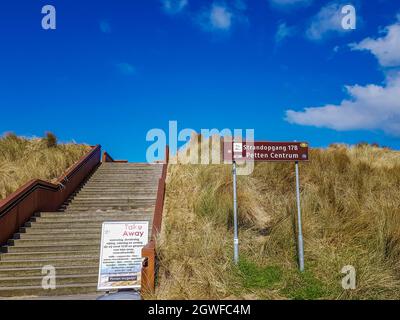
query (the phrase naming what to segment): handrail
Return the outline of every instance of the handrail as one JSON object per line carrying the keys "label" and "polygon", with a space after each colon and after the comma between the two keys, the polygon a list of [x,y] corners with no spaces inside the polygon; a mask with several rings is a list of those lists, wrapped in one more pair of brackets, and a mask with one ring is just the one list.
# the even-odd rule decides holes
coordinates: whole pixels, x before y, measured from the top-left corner
{"label": "handrail", "polygon": [[102,160],[103,164],[105,162],[114,162],[114,159],[105,151],[103,153]]}
{"label": "handrail", "polygon": [[102,162],[105,163],[105,162],[122,163],[128,163],[128,160],[114,160],[108,153],[104,151],[102,158]]}
{"label": "handrail", "polygon": [[155,243],[157,235],[160,233],[162,225],[162,217],[164,205],[167,172],[169,159],[169,146],[166,146],[165,162],[163,164],[162,173],[158,183],[157,197],[156,202],[153,219],[152,232],[151,237],[149,242],[142,250],[142,257],[144,260],[141,276],[141,287],[142,292],[146,293],[150,293],[154,292],[155,288],[156,268],[156,243]]}
{"label": "handrail", "polygon": [[33,214],[39,211],[56,211],[62,204],[76,189],[88,175],[100,163],[101,145],[94,146],[93,148],[76,163],[57,179],[56,183],[52,183],[38,179],[30,181],[16,191],[0,202],[0,245],[5,244],[20,227],[31,218]]}
{"label": "handrail", "polygon": [[91,151],[87,154],[81,157],[81,159],[75,164],[68,169],[67,170],[64,174],[57,179],[57,183],[61,183],[63,181],[68,180],[85,164],[92,159],[92,158],[97,156],[97,154],[101,154],[101,146],[99,145],[95,145],[97,146],[93,146]]}

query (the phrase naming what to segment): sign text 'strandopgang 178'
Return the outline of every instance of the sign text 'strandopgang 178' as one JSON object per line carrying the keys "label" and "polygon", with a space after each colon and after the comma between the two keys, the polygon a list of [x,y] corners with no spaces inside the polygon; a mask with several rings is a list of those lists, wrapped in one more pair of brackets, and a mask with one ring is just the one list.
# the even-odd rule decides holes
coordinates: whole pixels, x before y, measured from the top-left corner
{"label": "sign text 'strandopgang 178'", "polygon": [[224,161],[231,161],[233,160],[238,161],[242,160],[250,161],[309,161],[309,144],[305,142],[252,142],[248,143],[245,141],[243,142],[226,142],[224,145]]}

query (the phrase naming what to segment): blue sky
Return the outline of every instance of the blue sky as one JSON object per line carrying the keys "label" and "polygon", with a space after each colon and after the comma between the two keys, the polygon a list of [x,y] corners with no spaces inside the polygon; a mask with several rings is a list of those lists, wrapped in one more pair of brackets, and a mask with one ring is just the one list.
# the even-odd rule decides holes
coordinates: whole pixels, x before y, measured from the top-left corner
{"label": "blue sky", "polygon": [[[58,1],[15,0],[2,3],[0,13],[0,104],[1,112],[0,133],[9,131],[28,136],[41,136],[46,131],[53,131],[63,141],[74,140],[91,144],[100,144],[116,158],[144,161],[147,147],[146,134],[152,128],[168,129],[168,121],[178,120],[178,129],[191,128],[199,131],[203,128],[255,129],[255,140],[305,140],[315,147],[326,146],[334,142],[355,143],[368,140],[400,150],[400,2],[391,0],[315,1],[309,0],[236,0],[226,1],[168,0]],[[355,31],[341,28],[341,9],[346,3],[356,7],[357,23]],[[41,25],[43,6],[48,4],[56,8],[56,30],[44,30]]]}

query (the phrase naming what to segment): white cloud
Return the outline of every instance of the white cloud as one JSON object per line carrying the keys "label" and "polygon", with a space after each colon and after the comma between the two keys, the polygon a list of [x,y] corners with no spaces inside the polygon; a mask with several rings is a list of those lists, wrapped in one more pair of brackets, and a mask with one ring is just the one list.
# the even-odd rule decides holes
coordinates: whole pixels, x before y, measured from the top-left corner
{"label": "white cloud", "polygon": [[306,32],[306,36],[311,40],[320,40],[326,35],[334,32],[341,33],[347,32],[350,30],[345,30],[342,26],[342,20],[344,16],[341,12],[343,5],[339,3],[330,3],[321,9],[317,15],[313,19]]}
{"label": "white cloud", "polygon": [[385,67],[391,67],[400,66],[400,21],[384,29],[385,36],[375,39],[371,38],[367,38],[357,44],[350,44],[352,50],[365,50],[369,51],[374,55],[375,55],[381,65]]}
{"label": "white cloud", "polygon": [[188,4],[188,0],[161,0],[163,5],[164,10],[168,13],[173,14],[175,14],[181,12]]}
{"label": "white cloud", "polygon": [[232,18],[233,14],[229,10],[227,7],[217,5],[213,5],[211,10],[210,13],[210,23],[213,28],[217,29],[221,29],[225,30],[230,29],[232,22]]}
{"label": "white cloud", "polygon": [[275,42],[279,44],[280,43],[287,38],[294,35],[296,33],[296,29],[297,28],[288,26],[285,22],[279,24],[275,35]]}
{"label": "white cloud", "polygon": [[230,7],[223,3],[213,3],[210,8],[204,10],[200,13],[198,21],[203,30],[208,31],[229,31],[233,25],[234,22],[242,22],[246,20],[242,12],[246,9],[246,5],[241,1],[237,0],[233,3],[233,7]]}
{"label": "white cloud", "polygon": [[[295,124],[329,128],[340,131],[349,130],[359,130],[364,129],[371,130],[378,129],[395,136],[400,136],[400,72],[395,69],[386,69],[386,85],[376,85],[372,84],[365,86],[356,85],[346,87],[348,93],[351,98],[343,100],[339,105],[330,104],[320,107],[312,107],[306,108],[302,111],[286,110],[286,120],[291,123]],[[368,38],[357,44],[352,46],[354,50],[368,50],[378,58],[378,60],[383,67],[400,67],[400,55],[399,51],[400,37],[399,23],[389,26],[385,29],[387,34],[383,37],[375,40]]]}
{"label": "white cloud", "polygon": [[372,85],[362,86],[357,85],[346,87],[351,98],[343,101],[338,105],[326,105],[322,107],[318,107],[306,108],[302,111],[297,112],[292,110],[286,111],[286,120],[291,123],[302,125],[330,128],[339,131],[369,129],[379,129],[389,134],[400,136],[400,72],[393,78],[391,78],[385,86]]}

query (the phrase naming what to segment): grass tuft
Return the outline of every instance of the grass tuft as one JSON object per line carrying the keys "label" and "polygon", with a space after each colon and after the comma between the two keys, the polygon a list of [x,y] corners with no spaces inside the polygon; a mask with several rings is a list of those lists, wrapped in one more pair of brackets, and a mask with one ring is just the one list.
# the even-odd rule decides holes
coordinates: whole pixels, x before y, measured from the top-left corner
{"label": "grass tuft", "polygon": [[46,137],[44,139],[48,148],[53,148],[57,147],[57,137],[51,132],[46,132]]}
{"label": "grass tuft", "polygon": [[238,271],[242,281],[243,286],[245,289],[258,288],[265,288],[269,289],[275,284],[281,280],[282,276],[282,272],[280,267],[274,266],[259,266],[253,262],[246,259],[242,257],[238,265]]}
{"label": "grass tuft", "polygon": [[79,145],[74,143],[66,144],[58,144],[56,136],[49,132],[44,139],[34,138],[30,139],[18,136],[13,133],[6,133],[0,140],[0,199],[3,199],[29,181],[33,179],[40,179],[48,181],[53,181],[85,154],[91,148],[86,145]]}
{"label": "grass tuft", "polygon": [[283,294],[290,299],[299,300],[313,300],[320,299],[326,297],[327,293],[324,283],[316,278],[312,272],[307,271],[303,273],[294,272],[290,277],[287,282],[286,287],[282,291]]}

